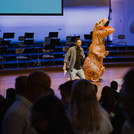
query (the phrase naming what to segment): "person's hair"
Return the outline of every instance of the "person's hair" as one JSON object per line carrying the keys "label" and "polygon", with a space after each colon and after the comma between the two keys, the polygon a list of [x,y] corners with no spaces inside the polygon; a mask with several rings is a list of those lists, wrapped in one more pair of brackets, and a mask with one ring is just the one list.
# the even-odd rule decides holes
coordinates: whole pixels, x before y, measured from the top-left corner
{"label": "person's hair", "polygon": [[132,68],[124,75],[123,80],[123,82],[121,92],[121,94],[126,95],[126,92],[133,92],[134,91],[132,87],[134,84],[134,68]]}
{"label": "person's hair", "polygon": [[5,97],[4,96],[0,94],[0,104],[1,102],[1,101],[5,99]]}
{"label": "person's hair", "polygon": [[112,89],[117,90],[118,88],[118,83],[115,81],[111,81],[110,86]]}
{"label": "person's hair", "polygon": [[65,92],[67,97],[68,95],[70,97],[71,96],[72,88],[72,87],[74,80],[73,81],[71,80],[69,81],[68,81],[64,83],[59,86],[59,90],[62,92]]}
{"label": "person's hair", "polygon": [[74,41],[76,44],[78,40],[82,40],[79,38],[76,38]]}
{"label": "person's hair", "polygon": [[133,128],[134,124],[134,106],[133,108],[134,102],[134,87],[133,89],[134,83],[134,67],[132,68],[124,75],[123,80],[122,86],[120,92],[120,99],[121,105],[125,113],[127,120],[129,120],[130,126],[132,126]]}
{"label": "person's hair", "polygon": [[73,130],[67,117],[65,113],[63,104],[62,103],[57,97],[53,95],[47,94],[48,95],[44,95],[38,98],[34,103],[32,109],[33,109],[40,113],[45,119],[45,120],[49,121],[49,124],[47,128],[46,129],[45,134],[73,134]]}
{"label": "person's hair", "polygon": [[8,88],[6,91],[6,98],[11,100],[15,100],[16,98],[16,93],[14,88]]}
{"label": "person's hair", "polygon": [[96,84],[93,84],[95,88],[96,94],[98,92],[98,88]]}
{"label": "person's hair", "polygon": [[18,76],[15,81],[15,89],[17,94],[22,94],[26,85],[27,77],[28,76]]}
{"label": "person's hair", "polygon": [[27,79],[26,86],[27,89],[26,90],[28,89],[30,93],[31,92],[30,89],[32,90],[32,87],[37,86],[42,87],[46,90],[48,91],[51,85],[51,80],[48,74],[46,73],[42,70],[35,70],[37,71],[32,71],[34,72],[30,73]]}
{"label": "person's hair", "polygon": [[112,88],[108,86],[104,86],[102,89],[101,95],[100,102],[101,103],[103,108],[110,114],[111,112],[115,112],[116,99],[113,92]]}
{"label": "person's hair", "polygon": [[97,100],[95,88],[93,84],[87,80],[85,79],[79,79],[81,80],[77,80],[73,83],[72,92],[71,101],[69,111],[69,113],[71,117],[73,123],[76,130],[83,131],[88,131],[92,132],[94,130],[98,130],[100,126],[102,116],[101,114],[101,110]]}
{"label": "person's hair", "polygon": [[27,77],[26,87],[23,92],[23,96],[32,102],[40,96],[44,94],[47,94],[48,93],[51,86],[51,81],[50,77],[47,73],[42,70],[36,70],[29,74],[28,79]]}
{"label": "person's hair", "polygon": [[49,88],[48,93],[48,94],[55,95],[55,93],[53,89],[51,88]]}

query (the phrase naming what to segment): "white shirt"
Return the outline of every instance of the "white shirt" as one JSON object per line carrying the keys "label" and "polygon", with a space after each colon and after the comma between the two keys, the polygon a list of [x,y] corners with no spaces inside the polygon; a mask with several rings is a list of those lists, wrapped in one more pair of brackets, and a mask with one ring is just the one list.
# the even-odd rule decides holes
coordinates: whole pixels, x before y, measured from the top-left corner
{"label": "white shirt", "polygon": [[7,111],[4,118],[2,125],[2,134],[36,134],[35,130],[31,127],[30,121],[30,117],[31,111],[32,103],[24,97],[22,96],[20,96],[20,98],[14,102],[11,106]]}

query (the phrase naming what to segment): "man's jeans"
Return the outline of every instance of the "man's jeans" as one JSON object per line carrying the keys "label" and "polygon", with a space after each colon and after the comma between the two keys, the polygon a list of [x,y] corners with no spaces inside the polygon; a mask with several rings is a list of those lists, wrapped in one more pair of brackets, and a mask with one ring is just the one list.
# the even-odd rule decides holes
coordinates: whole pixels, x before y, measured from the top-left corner
{"label": "man's jeans", "polygon": [[69,70],[70,80],[74,80],[76,75],[79,77],[81,78],[79,79],[85,79],[85,77],[83,69],[78,69],[80,70],[72,69],[74,70]]}

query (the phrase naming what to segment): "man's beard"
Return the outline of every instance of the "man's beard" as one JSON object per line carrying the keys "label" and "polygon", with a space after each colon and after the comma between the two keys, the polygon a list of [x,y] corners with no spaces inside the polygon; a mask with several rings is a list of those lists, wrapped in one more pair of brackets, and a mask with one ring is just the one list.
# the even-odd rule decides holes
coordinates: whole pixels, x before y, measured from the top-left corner
{"label": "man's beard", "polygon": [[77,49],[81,49],[80,48],[77,44]]}

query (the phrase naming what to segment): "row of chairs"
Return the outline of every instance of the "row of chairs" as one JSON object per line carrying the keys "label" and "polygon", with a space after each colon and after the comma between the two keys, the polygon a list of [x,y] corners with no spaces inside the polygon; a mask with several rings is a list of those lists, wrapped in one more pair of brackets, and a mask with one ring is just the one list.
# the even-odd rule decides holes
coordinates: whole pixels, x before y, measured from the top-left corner
{"label": "row of chairs", "polygon": [[[29,67],[29,62],[28,55],[24,55],[24,53],[25,49],[23,48],[16,48],[15,51],[16,55],[17,53],[16,59],[17,63],[17,67],[21,66],[20,65],[19,63],[24,62],[22,63],[27,63],[27,67]],[[50,63],[50,61],[53,66],[55,64],[54,59],[55,61],[54,51],[51,49],[47,49],[43,48],[42,51],[43,55],[42,56],[43,65],[45,65],[45,59],[48,59],[49,64]],[[67,46],[63,46],[62,49],[63,52],[65,52],[63,55],[64,58],[66,52],[68,51],[69,47]],[[39,55],[37,55],[37,62],[34,63],[40,66],[41,65],[40,62]],[[2,64],[3,60],[3,58],[4,57],[0,56],[0,64],[2,67],[3,68],[4,68],[4,64]]]}
{"label": "row of chairs", "polygon": [[[23,61],[21,60],[27,61],[27,68],[29,65],[28,60],[28,56],[23,55],[23,54],[25,50],[24,48],[17,48],[15,51],[17,55],[16,57],[17,63],[17,67],[19,67],[19,60],[20,60]],[[46,65],[44,63],[44,59],[49,59],[49,62],[52,62],[52,65],[54,65],[54,52],[52,51],[51,53],[51,50],[42,49],[42,53],[43,53],[42,57],[43,61],[43,65]],[[39,66],[40,66],[40,64],[39,53],[37,56],[37,62],[33,63],[36,64]]]}
{"label": "row of chairs", "polygon": [[[49,63],[51,60],[53,65],[54,65],[54,57],[55,59],[54,55],[54,51],[49,49],[42,49],[43,55],[42,54],[42,59],[49,59]],[[28,58],[29,57],[20,55],[24,53],[24,49],[22,48],[17,48],[16,50],[16,54],[18,54],[17,58],[16,56],[17,62],[17,66],[19,67],[19,63],[18,65],[19,62],[17,61],[22,60],[26,60],[29,61],[27,60]],[[68,46],[63,46],[62,49],[63,52],[66,52],[63,54],[63,58],[64,57],[69,48]],[[43,64],[44,66],[44,61]],[[39,59],[38,60],[39,62]],[[27,64],[28,66],[28,63]]]}

